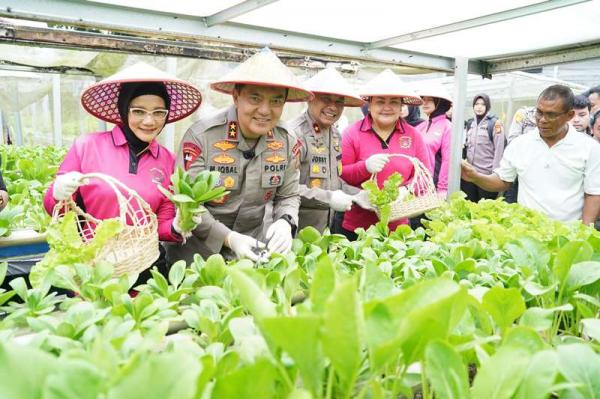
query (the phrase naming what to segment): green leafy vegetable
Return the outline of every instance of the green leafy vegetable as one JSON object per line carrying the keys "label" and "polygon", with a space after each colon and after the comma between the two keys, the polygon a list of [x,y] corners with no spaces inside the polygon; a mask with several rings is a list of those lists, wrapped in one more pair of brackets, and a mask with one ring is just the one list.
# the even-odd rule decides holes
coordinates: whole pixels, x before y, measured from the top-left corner
{"label": "green leafy vegetable", "polygon": [[160,184],[158,186],[159,190],[174,204],[180,212],[180,227],[185,231],[191,231],[196,225],[192,217],[206,211],[202,204],[211,201],[218,200],[227,195],[226,187],[218,186],[220,173],[216,171],[201,171],[197,175],[193,176],[179,167],[178,167],[171,177],[171,183],[170,188],[172,192],[166,189]]}

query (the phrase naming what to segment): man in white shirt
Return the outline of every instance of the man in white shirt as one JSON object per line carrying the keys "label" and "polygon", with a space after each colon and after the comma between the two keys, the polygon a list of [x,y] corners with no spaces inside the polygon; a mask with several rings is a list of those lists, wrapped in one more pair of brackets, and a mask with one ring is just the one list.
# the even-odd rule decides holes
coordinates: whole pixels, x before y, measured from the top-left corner
{"label": "man in white shirt", "polygon": [[537,131],[517,137],[505,151],[499,167],[490,175],[485,175],[478,172],[469,164],[463,161],[462,168],[462,178],[475,184],[488,191],[506,191],[518,176],[519,182],[518,204],[543,212],[551,218],[563,221],[580,220],[587,225],[595,222],[600,211],[600,145],[588,136],[580,134],[568,123],[574,115],[573,105],[575,96],[567,86],[553,85],[544,90],[539,96],[535,111]]}

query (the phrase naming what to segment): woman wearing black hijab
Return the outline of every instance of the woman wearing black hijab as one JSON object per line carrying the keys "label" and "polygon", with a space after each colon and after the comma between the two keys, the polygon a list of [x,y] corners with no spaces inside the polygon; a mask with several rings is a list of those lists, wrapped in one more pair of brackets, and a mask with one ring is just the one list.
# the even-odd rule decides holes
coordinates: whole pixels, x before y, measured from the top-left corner
{"label": "woman wearing black hijab", "polygon": [[100,220],[119,216],[119,205],[114,192],[105,182],[95,179],[83,184],[81,176],[88,173],[100,173],[111,176],[135,191],[146,201],[157,216],[159,240],[164,241],[179,241],[190,232],[180,230],[174,206],[157,188],[157,183],[167,188],[175,166],[175,156],[156,140],[166,124],[185,118],[199,107],[201,100],[200,92],[191,85],[145,64],[136,64],[86,89],[82,95],[82,105],[89,112],[100,119],[115,125],[113,129],[103,132],[83,135],[75,141],[60,167],[55,181],[46,192],[44,203],[46,209],[50,214],[58,201],[73,198],[89,214]]}
{"label": "woman wearing black hijab", "polygon": [[[475,118],[467,122],[466,151],[465,150],[466,160],[480,173],[488,175],[492,173],[494,169],[498,168],[504,151],[505,141],[505,137],[502,124],[495,115],[490,112],[491,108],[491,103],[488,95],[482,93],[475,96],[473,100],[473,107]],[[472,183],[461,180],[461,190],[467,194],[467,199],[477,202],[481,199],[495,199],[499,193],[489,192],[484,190]]]}

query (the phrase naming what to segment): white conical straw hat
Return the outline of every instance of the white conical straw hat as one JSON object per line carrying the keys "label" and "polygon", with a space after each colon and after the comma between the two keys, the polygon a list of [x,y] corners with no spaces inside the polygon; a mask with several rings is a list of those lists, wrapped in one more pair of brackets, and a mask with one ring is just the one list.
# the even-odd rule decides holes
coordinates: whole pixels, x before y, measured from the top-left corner
{"label": "white conical straw hat", "polygon": [[421,99],[410,86],[405,83],[394,73],[390,69],[386,69],[362,86],[358,91],[363,98],[376,96],[385,97],[402,97],[403,104],[416,105],[422,105],[422,100]]}
{"label": "white conical straw hat", "polygon": [[335,69],[331,68],[326,68],[307,80],[302,84],[304,88],[314,93],[332,94],[345,97],[344,106],[355,107],[361,106],[364,102],[359,95]]}
{"label": "white conical straw hat", "polygon": [[453,102],[452,97],[443,85],[438,82],[428,81],[423,81],[419,82],[415,82],[413,85],[417,93],[421,98],[426,97],[432,97],[445,99],[451,103]]}
{"label": "white conical straw hat", "polygon": [[291,70],[281,62],[277,56],[268,48],[265,47],[259,52],[250,57],[221,79],[212,83],[210,87],[215,90],[227,94],[232,94],[236,84],[248,84],[264,86],[281,87],[288,89],[287,102],[293,102],[306,101],[313,98],[313,93],[302,88],[299,82]]}
{"label": "white conical straw hat", "polygon": [[96,117],[109,123],[118,124],[122,123],[117,104],[122,83],[149,82],[162,82],[165,86],[170,98],[170,108],[167,123],[173,122],[184,118],[195,111],[200,106],[202,98],[200,91],[192,85],[171,75],[145,63],[137,63],[120,71],[109,77],[87,88],[81,95],[81,103],[85,110]]}

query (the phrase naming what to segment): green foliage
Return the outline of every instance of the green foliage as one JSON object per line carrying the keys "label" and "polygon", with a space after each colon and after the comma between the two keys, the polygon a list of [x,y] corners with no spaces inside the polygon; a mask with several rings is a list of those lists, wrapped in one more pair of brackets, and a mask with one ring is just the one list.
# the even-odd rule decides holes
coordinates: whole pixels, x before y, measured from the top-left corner
{"label": "green foliage", "polygon": [[[76,229],[61,225],[49,233],[58,249],[50,275],[80,295],[63,299],[48,291],[47,280],[30,290],[23,279],[12,280],[9,292],[0,292],[0,312],[6,313],[0,325],[0,371],[0,397],[81,398],[103,397],[226,398],[391,398],[419,396],[423,398],[598,398],[600,285],[597,264],[600,259],[600,233],[580,224],[563,225],[513,205],[493,201],[471,204],[458,197],[432,214],[426,231],[402,226],[392,233],[377,226],[359,232],[359,239],[354,242],[309,228],[300,232],[290,254],[277,256],[257,265],[247,260],[227,261],[219,254],[205,260],[197,255],[192,263],[176,262],[165,277],[153,268],[151,280],[135,288],[137,296],[128,295],[136,276],[113,277],[111,265],[78,263],[87,256]],[[16,375],[14,370],[40,363],[34,373]],[[477,372],[471,388],[467,377]],[[6,270],[0,263],[0,281]]]}
{"label": "green foliage", "polygon": [[196,225],[192,218],[196,215],[205,212],[204,203],[220,199],[227,194],[225,187],[219,185],[219,172],[213,171],[202,171],[194,176],[178,167],[171,177],[170,191],[165,189],[162,185],[158,185],[159,190],[175,205],[180,212],[180,218],[179,223],[183,231],[191,231]]}
{"label": "green foliage", "polygon": [[30,273],[30,280],[33,286],[40,286],[45,282],[64,288],[64,283],[53,273],[58,266],[73,266],[77,264],[93,264],[96,257],[105,245],[121,231],[123,227],[119,219],[115,218],[103,220],[95,227],[93,239],[87,241],[82,238],[78,229],[77,215],[71,210],[63,215],[59,222],[51,225],[47,232],[47,240],[50,248],[42,260],[35,264]]}
{"label": "green foliage", "polygon": [[48,187],[53,180],[66,152],[66,148],[56,147],[0,145],[0,156],[2,160],[1,168],[3,178],[6,184],[9,196],[9,204],[0,214],[0,236],[9,235],[11,230],[17,228],[30,228],[43,233],[49,225],[50,218],[43,206],[43,197]]}

